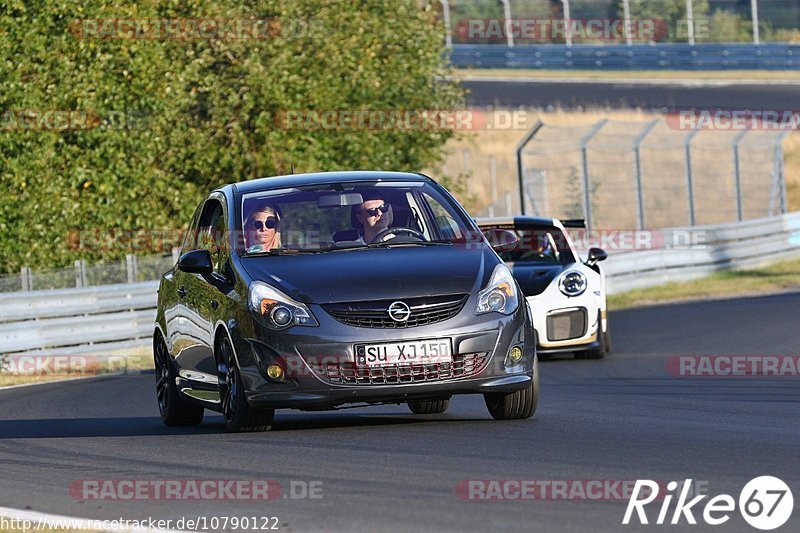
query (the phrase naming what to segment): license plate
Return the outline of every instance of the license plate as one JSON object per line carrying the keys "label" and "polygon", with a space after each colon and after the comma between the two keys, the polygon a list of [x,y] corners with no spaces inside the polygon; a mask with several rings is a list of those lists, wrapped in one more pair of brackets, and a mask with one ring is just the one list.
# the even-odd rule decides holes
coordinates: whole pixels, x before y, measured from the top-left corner
{"label": "license plate", "polygon": [[418,341],[407,341],[379,344],[356,345],[356,362],[358,366],[369,366],[402,365],[442,363],[452,363],[452,356],[450,339],[434,339]]}

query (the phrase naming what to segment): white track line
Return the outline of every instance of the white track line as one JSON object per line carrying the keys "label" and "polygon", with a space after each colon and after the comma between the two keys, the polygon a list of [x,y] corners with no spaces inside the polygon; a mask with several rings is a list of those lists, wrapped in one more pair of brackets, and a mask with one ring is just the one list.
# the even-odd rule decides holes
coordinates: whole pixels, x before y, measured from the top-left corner
{"label": "white track line", "polygon": [[461,81],[478,82],[501,82],[534,83],[611,84],[661,86],[702,87],[716,87],[749,85],[766,86],[800,86],[800,80],[762,80],[708,79],[704,80],[700,79],[695,80],[689,79],[644,79],[622,78],[581,78],[559,77],[515,77],[458,75],[453,77]]}
{"label": "white track line", "polygon": [[[92,531],[99,531],[115,533],[148,533],[152,532],[167,533],[179,533],[173,530],[121,526],[117,527],[92,527],[100,525],[104,522],[110,526],[114,522],[119,522],[119,519],[92,519],[72,517],[4,507],[0,507],[0,526],[8,526],[11,521],[16,520],[19,527],[12,529],[11,526],[7,529],[23,531],[22,526],[26,525],[30,527],[29,531],[47,531],[53,528],[66,529],[88,529]],[[43,524],[37,528],[36,524]],[[5,518],[6,524],[2,523]]]}

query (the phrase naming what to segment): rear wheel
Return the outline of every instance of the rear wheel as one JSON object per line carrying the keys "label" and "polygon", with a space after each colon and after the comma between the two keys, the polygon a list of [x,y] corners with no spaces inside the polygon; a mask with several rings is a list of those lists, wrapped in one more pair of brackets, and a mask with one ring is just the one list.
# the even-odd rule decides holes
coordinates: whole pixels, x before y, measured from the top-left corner
{"label": "rear wheel", "polygon": [[154,356],[157,400],[162,421],[168,426],[186,426],[197,425],[201,423],[204,415],[204,408],[190,403],[182,398],[175,382],[175,375],[166,344],[161,334],[157,333],[154,338]]}
{"label": "rear wheel", "polygon": [[529,386],[522,390],[511,393],[490,393],[484,394],[485,403],[489,412],[494,419],[500,420],[523,419],[529,418],[535,414],[538,405],[539,387],[539,378],[538,361],[535,360],[534,369],[534,376]]}
{"label": "rear wheel", "polygon": [[222,410],[227,430],[234,432],[252,432],[265,431],[270,430],[274,416],[274,409],[254,409],[248,403],[244,393],[244,388],[240,372],[234,356],[230,342],[227,337],[223,337],[218,344],[217,350],[219,387],[222,404]]}
{"label": "rear wheel", "polygon": [[450,398],[446,398],[444,399],[433,399],[411,400],[407,402],[409,409],[415,414],[437,414],[445,412],[449,408]]}

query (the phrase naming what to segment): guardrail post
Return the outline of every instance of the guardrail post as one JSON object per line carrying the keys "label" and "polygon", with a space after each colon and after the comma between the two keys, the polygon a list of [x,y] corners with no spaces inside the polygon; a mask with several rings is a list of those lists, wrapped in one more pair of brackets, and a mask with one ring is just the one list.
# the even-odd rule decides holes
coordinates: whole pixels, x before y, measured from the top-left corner
{"label": "guardrail post", "polygon": [[524,216],[526,213],[525,202],[524,171],[522,157],[522,152],[527,145],[541,129],[545,125],[541,120],[537,120],[536,124],[529,131],[516,147],[517,168],[518,176],[518,181],[520,201],[520,213]]}
{"label": "guardrail post", "polygon": [[589,173],[588,156],[588,144],[591,140],[608,121],[608,119],[602,119],[594,124],[590,130],[580,141],[580,147],[582,155],[583,178],[584,192],[584,217],[587,231],[590,231],[593,227],[591,196],[591,186]]}
{"label": "guardrail post", "polygon": [[734,182],[736,199],[737,221],[743,221],[743,209],[740,173],[739,144],[750,130],[746,129],[740,133],[737,134],[732,142],[734,163]]}
{"label": "guardrail post", "polygon": [[21,287],[22,291],[32,291],[32,275],[30,267],[22,267],[20,271]]}
{"label": "guardrail post", "polygon": [[646,137],[658,123],[659,119],[654,119],[648,122],[634,140],[633,146],[634,154],[634,165],[636,194],[637,200],[638,229],[641,230],[645,229],[645,217],[641,165],[640,148],[642,143]]}
{"label": "guardrail post", "polygon": [[684,140],[685,152],[685,168],[687,184],[688,209],[689,213],[689,226],[695,226],[696,222],[694,198],[694,192],[691,155],[691,144],[696,135],[699,133],[699,130],[694,130],[688,134]]}
{"label": "guardrail post", "polygon": [[513,216],[512,199],[511,193],[507,190],[504,194],[505,206],[506,212],[506,216]]}
{"label": "guardrail post", "polygon": [[133,254],[127,254],[126,257],[127,279],[128,283],[135,283],[137,280],[137,257]]}
{"label": "guardrail post", "polygon": [[87,280],[86,269],[86,264],[85,260],[77,260],[74,262],[75,272],[75,284],[76,288],[82,288],[88,286]]}

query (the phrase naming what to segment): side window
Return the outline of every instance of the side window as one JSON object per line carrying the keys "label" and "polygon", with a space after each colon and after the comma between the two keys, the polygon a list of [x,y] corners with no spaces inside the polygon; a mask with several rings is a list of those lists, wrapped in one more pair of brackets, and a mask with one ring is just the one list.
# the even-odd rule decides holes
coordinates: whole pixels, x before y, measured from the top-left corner
{"label": "side window", "polygon": [[202,206],[202,204],[197,207],[194,213],[184,236],[181,246],[181,255],[186,253],[194,249],[196,249],[197,241],[198,221]]}
{"label": "side window", "polygon": [[439,202],[427,194],[424,197],[430,208],[435,219],[434,224],[442,238],[449,240],[459,239],[463,237],[461,230],[458,224],[451,213]]}
{"label": "side window", "polygon": [[208,250],[211,256],[215,271],[221,272],[227,257],[226,252],[226,242],[227,228],[222,205],[217,199],[209,199],[206,202],[200,217],[197,235],[197,248]]}

